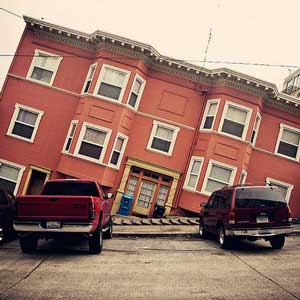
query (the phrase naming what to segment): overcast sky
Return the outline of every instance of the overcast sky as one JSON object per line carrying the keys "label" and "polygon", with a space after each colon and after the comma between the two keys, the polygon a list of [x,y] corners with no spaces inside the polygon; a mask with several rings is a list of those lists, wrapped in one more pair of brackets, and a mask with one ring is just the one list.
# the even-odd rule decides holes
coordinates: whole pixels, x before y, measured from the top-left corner
{"label": "overcast sky", "polygon": [[[97,29],[137,40],[151,45],[161,54],[175,58],[193,61],[193,63],[202,65],[199,61],[203,60],[210,29],[212,27],[212,35],[208,50],[207,60],[217,61],[243,62],[268,64],[293,65],[300,66],[300,44],[299,23],[300,0],[253,0],[249,1],[235,0],[153,0],[149,1],[135,0],[92,0],[88,1],[54,0],[49,1],[19,0],[0,0],[0,7],[10,10],[20,15],[25,15],[81,31],[91,33]],[[14,54],[24,27],[24,20],[0,10],[0,54]],[[283,80],[294,68],[265,67],[217,64],[206,63],[206,67],[210,69],[225,67],[274,83],[281,90]],[[4,80],[12,58],[0,57],[0,88]]]}

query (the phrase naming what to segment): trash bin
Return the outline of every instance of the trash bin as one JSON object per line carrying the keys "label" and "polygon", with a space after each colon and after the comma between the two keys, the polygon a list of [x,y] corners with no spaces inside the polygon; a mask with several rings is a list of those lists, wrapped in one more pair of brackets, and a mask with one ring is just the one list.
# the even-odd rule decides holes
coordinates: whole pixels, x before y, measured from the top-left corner
{"label": "trash bin", "polygon": [[155,205],[153,214],[153,218],[162,218],[164,215],[166,208],[163,206]]}
{"label": "trash bin", "polygon": [[120,205],[118,214],[128,216],[130,212],[133,200],[134,199],[133,196],[127,195],[128,194],[123,194]]}

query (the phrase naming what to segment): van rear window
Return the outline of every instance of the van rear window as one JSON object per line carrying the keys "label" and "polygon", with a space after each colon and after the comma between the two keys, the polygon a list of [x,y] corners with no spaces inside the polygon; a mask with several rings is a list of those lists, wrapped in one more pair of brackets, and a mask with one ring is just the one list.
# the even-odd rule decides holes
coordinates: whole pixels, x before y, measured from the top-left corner
{"label": "van rear window", "polygon": [[266,207],[286,207],[287,205],[284,197],[281,192],[278,188],[271,187],[269,188],[251,188],[239,189],[236,191],[235,208],[245,208]]}

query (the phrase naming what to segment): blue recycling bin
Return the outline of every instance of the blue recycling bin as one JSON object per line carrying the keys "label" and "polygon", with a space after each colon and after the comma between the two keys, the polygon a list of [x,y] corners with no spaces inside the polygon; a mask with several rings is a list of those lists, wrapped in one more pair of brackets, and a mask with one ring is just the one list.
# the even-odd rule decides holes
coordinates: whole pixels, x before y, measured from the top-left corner
{"label": "blue recycling bin", "polygon": [[130,196],[126,194],[123,194],[120,205],[118,214],[128,216],[130,212],[133,200],[134,199],[133,196]]}

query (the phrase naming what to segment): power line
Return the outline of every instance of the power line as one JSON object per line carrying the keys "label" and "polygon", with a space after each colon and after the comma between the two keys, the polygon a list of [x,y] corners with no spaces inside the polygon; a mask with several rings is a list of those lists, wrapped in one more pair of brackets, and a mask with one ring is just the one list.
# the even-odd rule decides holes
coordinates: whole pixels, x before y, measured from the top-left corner
{"label": "power line", "polygon": [[19,18],[23,19],[23,17],[9,10],[2,8],[0,8],[0,10],[2,10],[6,12]]}
{"label": "power line", "polygon": [[202,68],[203,69],[205,65],[207,58],[208,48],[211,40],[212,32],[212,28],[210,28],[209,36],[206,47],[204,58]]}

